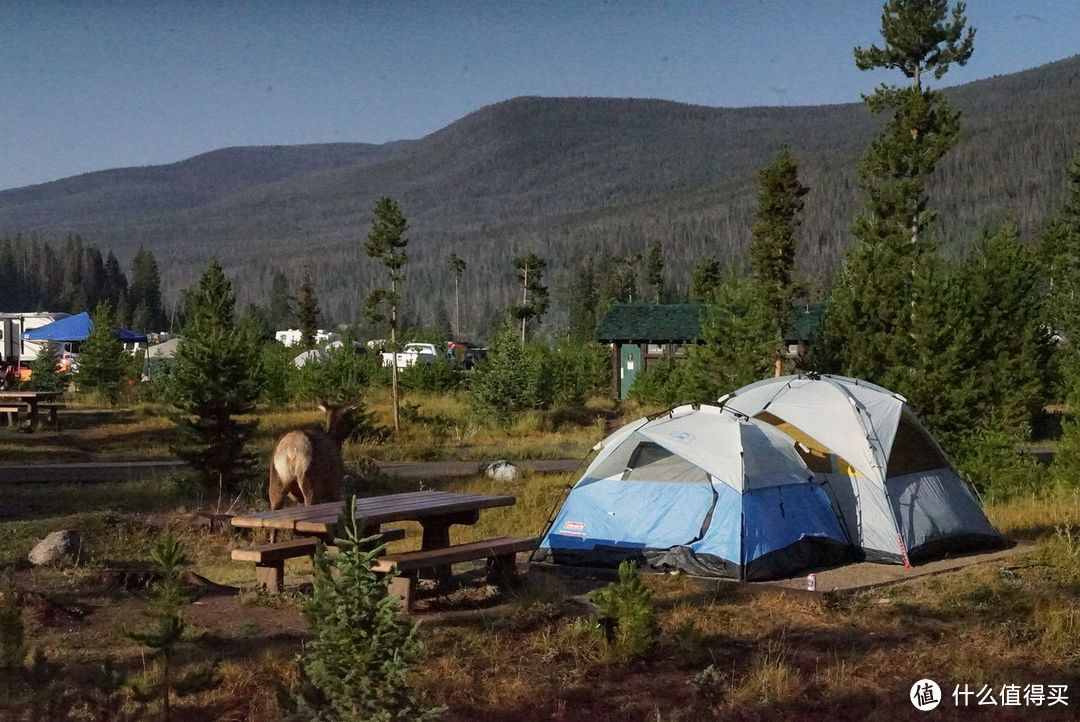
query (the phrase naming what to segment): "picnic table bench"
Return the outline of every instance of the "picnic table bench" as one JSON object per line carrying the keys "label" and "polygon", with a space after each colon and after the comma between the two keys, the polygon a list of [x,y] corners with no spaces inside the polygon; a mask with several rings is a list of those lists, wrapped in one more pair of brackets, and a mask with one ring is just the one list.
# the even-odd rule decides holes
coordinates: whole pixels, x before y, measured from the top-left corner
{"label": "picnic table bench", "polygon": [[446,569],[456,563],[486,559],[488,581],[497,585],[502,586],[512,581],[517,576],[516,557],[517,552],[531,551],[539,541],[539,537],[527,538],[503,537],[440,548],[385,555],[381,557],[374,567],[374,571],[381,574],[396,573],[390,584],[390,591],[401,598],[406,611],[411,611],[415,583],[420,573],[426,570],[437,573],[441,569]]}
{"label": "picnic table bench", "polygon": [[[277,594],[283,589],[284,571],[284,562],[288,559],[314,555],[321,537],[305,536],[280,542],[233,549],[230,557],[235,561],[254,562],[257,586]],[[399,528],[380,529],[380,543],[403,539],[406,531]]]}
{"label": "picnic table bench", "polygon": [[[494,578],[507,579],[515,572],[513,562],[516,552],[531,549],[537,540],[505,537],[455,546],[450,545],[450,527],[456,524],[469,525],[477,523],[481,509],[514,505],[514,496],[423,491],[356,499],[355,514],[364,536],[379,532],[381,524],[404,521],[418,521],[423,529],[420,551],[383,556],[375,570],[381,573],[397,572],[402,576],[392,582],[392,591],[402,596],[407,609],[411,605],[413,584],[418,575],[429,573],[442,582],[449,578],[451,564],[487,558],[489,573]],[[346,502],[331,502],[304,507],[294,507],[234,517],[231,522],[234,527],[244,528],[288,529],[297,534],[332,539]],[[234,550],[234,559],[268,564],[277,556],[288,552],[268,549],[267,561],[256,561],[253,553]],[[262,585],[276,578],[277,571],[258,573]],[[295,556],[304,556],[307,552],[295,551]],[[306,548],[299,543],[294,550]]]}

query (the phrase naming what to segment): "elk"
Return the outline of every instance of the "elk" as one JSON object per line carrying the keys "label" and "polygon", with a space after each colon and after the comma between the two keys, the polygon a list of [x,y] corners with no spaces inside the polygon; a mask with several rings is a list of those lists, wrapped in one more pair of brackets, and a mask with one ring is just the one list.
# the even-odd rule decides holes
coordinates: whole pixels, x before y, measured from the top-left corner
{"label": "elk", "polygon": [[[343,495],[344,467],[341,452],[342,444],[354,431],[353,413],[359,404],[331,405],[320,401],[316,405],[325,415],[324,431],[309,429],[292,430],[280,437],[275,444],[270,464],[269,493],[270,509],[275,510],[283,506],[286,496],[305,506],[339,500]],[[276,534],[272,533],[271,543]]]}

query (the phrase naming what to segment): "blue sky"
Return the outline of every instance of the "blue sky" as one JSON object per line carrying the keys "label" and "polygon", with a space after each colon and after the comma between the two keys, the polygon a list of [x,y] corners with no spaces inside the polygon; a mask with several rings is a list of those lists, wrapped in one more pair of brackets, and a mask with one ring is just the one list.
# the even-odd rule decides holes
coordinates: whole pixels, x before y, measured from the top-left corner
{"label": "blue sky", "polygon": [[[0,188],[9,188],[111,167],[165,163],[226,146],[351,141],[377,142],[423,136],[484,105],[520,95],[653,97],[717,106],[820,104],[853,101],[886,76],[859,72],[852,63],[851,47],[878,41],[880,0],[617,2],[243,2],[9,2],[0,4]],[[952,70],[944,81],[952,84],[1035,66],[1080,52],[1080,1],[970,0],[967,15],[977,31],[975,54],[967,67]]]}

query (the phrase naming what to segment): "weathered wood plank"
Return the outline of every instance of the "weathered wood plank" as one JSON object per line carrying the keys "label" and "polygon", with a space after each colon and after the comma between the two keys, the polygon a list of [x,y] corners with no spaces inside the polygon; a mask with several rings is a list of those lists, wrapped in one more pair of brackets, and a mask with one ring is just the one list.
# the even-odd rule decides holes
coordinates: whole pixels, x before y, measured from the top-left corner
{"label": "weathered wood plank", "polygon": [[436,549],[385,555],[378,560],[375,570],[384,573],[395,569],[401,572],[443,566],[465,561],[497,557],[524,551],[531,551],[539,541],[539,537],[529,538],[502,537],[494,539],[486,540]]}

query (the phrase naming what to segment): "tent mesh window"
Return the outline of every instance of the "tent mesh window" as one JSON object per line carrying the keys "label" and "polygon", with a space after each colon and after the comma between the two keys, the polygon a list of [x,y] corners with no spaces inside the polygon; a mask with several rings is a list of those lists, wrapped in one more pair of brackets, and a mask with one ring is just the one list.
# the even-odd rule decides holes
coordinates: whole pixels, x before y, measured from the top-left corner
{"label": "tent mesh window", "polygon": [[914,473],[935,470],[950,467],[949,463],[942,454],[926,430],[905,411],[900,419],[888,461],[887,470],[888,479]]}
{"label": "tent mesh window", "polygon": [[624,481],[674,482],[693,483],[708,483],[708,476],[703,470],[655,443],[651,442],[640,442],[633,452],[623,476]]}

